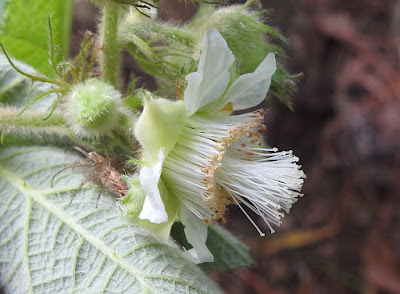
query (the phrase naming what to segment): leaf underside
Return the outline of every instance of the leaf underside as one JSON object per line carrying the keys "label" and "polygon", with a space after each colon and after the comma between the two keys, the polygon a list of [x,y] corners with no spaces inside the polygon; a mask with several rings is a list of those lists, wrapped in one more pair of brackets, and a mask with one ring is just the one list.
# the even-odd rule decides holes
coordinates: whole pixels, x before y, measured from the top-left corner
{"label": "leaf underside", "polygon": [[[5,56],[0,53],[0,104],[22,108],[32,99],[43,93],[54,88],[51,84],[40,82],[36,82],[32,83],[30,79],[17,72],[9,63]],[[57,98],[57,94],[50,94],[36,102],[28,109],[34,109],[37,111],[48,111],[52,108],[52,104]],[[33,68],[23,63],[13,59],[15,66],[24,72],[35,75],[38,74]]]}
{"label": "leaf underside", "polygon": [[71,168],[56,176],[53,188],[50,180],[59,170],[82,159],[61,149],[46,147],[33,147],[2,146],[0,152],[0,283],[4,293],[220,293],[219,289],[192,263],[184,259],[174,244],[160,241],[141,228],[133,225],[123,219],[116,208],[112,197],[103,193],[96,208],[98,191],[92,186],[80,190],[70,204],[71,197],[84,179],[78,168]]}

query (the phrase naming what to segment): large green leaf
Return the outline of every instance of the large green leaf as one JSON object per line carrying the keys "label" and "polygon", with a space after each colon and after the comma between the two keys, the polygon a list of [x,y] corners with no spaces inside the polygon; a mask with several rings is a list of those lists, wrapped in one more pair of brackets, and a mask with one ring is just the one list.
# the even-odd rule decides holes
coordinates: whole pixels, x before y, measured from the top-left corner
{"label": "large green leaf", "polygon": [[[54,43],[59,46],[56,60],[59,61],[64,57],[68,56],[70,33],[72,14],[72,0],[11,0],[7,3],[3,18],[3,24],[1,28],[0,40],[12,56],[32,66],[43,74],[50,76],[52,75],[52,70],[48,61],[49,59],[48,45],[49,39],[49,32],[47,22],[49,16],[52,16],[51,20],[54,36]],[[0,0],[4,4],[4,0]]]}
{"label": "large green leaf", "polygon": [[71,197],[83,179],[79,169],[69,169],[55,178],[53,188],[50,180],[61,169],[79,160],[78,156],[57,148],[4,146],[0,149],[0,288],[6,293],[220,293],[219,289],[192,263],[183,258],[176,245],[158,240],[140,227],[134,226],[121,217],[112,197],[103,192],[96,209],[97,191],[92,187],[81,189],[70,204]]}

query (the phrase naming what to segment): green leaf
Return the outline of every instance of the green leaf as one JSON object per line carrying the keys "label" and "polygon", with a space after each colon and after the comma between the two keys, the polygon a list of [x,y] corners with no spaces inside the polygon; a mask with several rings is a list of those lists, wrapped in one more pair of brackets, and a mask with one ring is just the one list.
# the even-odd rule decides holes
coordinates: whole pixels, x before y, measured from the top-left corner
{"label": "green leaf", "polygon": [[250,254],[250,248],[242,243],[234,236],[229,232],[220,226],[210,226],[208,231],[208,235],[206,244],[210,251],[213,253],[215,261],[212,263],[205,263],[199,266],[207,272],[216,271],[229,271],[241,266],[252,266],[254,262]]}
{"label": "green leaf", "polygon": [[158,240],[143,229],[129,223],[120,215],[112,197],[106,193],[102,194],[96,207],[98,193],[91,184],[80,189],[71,204],[71,197],[84,179],[78,168],[66,170],[55,177],[53,188],[51,185],[52,177],[63,168],[82,160],[82,158],[58,148],[3,146],[0,151],[0,288],[6,293],[203,293],[221,293],[217,286],[206,277],[201,270],[184,258],[175,244]]}
{"label": "green leaf", "polygon": [[47,19],[51,16],[51,22],[53,30],[54,40],[54,44],[59,46],[56,62],[68,56],[72,13],[72,0],[13,0],[8,2],[3,17],[3,24],[1,28],[0,40],[12,56],[32,66],[45,75],[52,76],[53,72],[49,63],[49,52],[48,48],[49,34]]}

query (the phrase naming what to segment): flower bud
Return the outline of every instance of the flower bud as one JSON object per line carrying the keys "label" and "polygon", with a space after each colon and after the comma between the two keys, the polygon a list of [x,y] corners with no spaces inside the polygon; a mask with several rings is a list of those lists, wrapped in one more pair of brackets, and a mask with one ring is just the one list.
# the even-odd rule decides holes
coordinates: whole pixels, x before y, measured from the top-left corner
{"label": "flower bud", "polygon": [[127,116],[121,102],[121,94],[110,85],[96,79],[86,80],[83,84],[78,84],[73,86],[66,100],[64,107],[67,119],[75,134],[80,137],[97,138],[111,133],[112,130],[120,128],[123,123],[127,121]]}

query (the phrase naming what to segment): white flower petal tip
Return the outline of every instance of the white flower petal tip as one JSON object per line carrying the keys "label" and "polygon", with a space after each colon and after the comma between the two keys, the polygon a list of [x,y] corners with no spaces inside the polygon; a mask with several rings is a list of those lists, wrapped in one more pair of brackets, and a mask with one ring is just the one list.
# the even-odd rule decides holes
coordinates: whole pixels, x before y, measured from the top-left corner
{"label": "white flower petal tip", "polygon": [[187,241],[194,247],[186,251],[184,255],[195,263],[197,264],[205,262],[213,262],[214,258],[212,254],[208,249],[206,245],[207,236],[208,232],[208,225],[200,219],[189,209],[183,203],[181,206],[181,221],[185,228],[184,230]]}
{"label": "white flower petal tip", "polygon": [[194,263],[196,264],[200,264],[206,262],[214,262],[214,258],[210,251],[205,247],[206,250],[203,249],[203,253],[202,251],[201,254],[198,254],[198,248],[194,249],[194,248],[188,250],[183,253],[183,255]]}
{"label": "white flower petal tip", "polygon": [[274,74],[277,68],[276,66],[276,62],[274,53],[269,53],[265,59],[264,59],[253,73],[244,74],[234,81],[225,95],[227,102],[231,102],[233,106],[233,110],[238,110],[247,109],[259,105],[265,98],[270,87],[272,75]]}
{"label": "white flower petal tip", "polygon": [[226,42],[220,33],[215,29],[210,29],[205,32],[205,35],[203,41],[203,49],[200,57],[197,71],[189,74],[186,77],[188,85],[184,93],[184,104],[189,114],[192,115],[202,107],[218,99],[225,91],[229,83],[230,76],[229,69],[235,60],[232,52],[229,48]]}
{"label": "white flower petal tip", "polygon": [[147,193],[142,210],[139,216],[140,219],[148,219],[150,222],[158,224],[168,221],[168,216],[166,212],[164,204],[162,200],[158,186],[162,169],[164,158],[165,148],[160,148],[158,158],[158,162],[151,167],[143,167],[140,172],[139,177],[140,183],[143,190]]}

